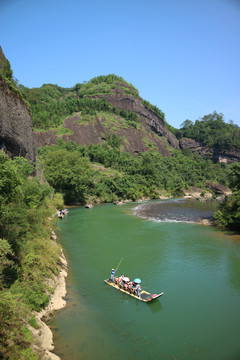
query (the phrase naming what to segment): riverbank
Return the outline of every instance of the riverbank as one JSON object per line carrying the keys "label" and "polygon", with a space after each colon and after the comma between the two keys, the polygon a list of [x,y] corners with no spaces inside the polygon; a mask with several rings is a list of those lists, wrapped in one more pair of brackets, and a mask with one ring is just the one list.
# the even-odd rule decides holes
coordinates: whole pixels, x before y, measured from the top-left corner
{"label": "riverbank", "polygon": [[214,222],[213,219],[214,221],[213,217],[211,218],[205,218],[197,220],[195,223],[201,225],[214,226]]}
{"label": "riverbank", "polygon": [[[239,346],[238,330],[240,326],[238,306],[240,280],[238,276],[239,266],[238,257],[240,253],[239,243],[224,232],[213,228],[189,223],[148,221],[132,215],[133,202],[123,206],[107,205],[91,209],[77,208],[70,212],[71,216],[61,222],[61,243],[66,253],[70,268],[71,263],[71,293],[65,309],[58,312],[50,324],[58,332],[54,340],[55,350],[62,359],[74,360],[85,359],[97,360],[98,358],[120,360],[128,358],[133,354],[137,357],[149,359],[177,358],[186,360],[207,358],[212,359],[231,358],[230,350]],[[132,278],[140,277],[144,288],[150,292],[164,292],[164,296],[148,305],[111,288],[102,281],[108,277],[112,267],[118,264],[122,256],[125,256],[118,270]],[[183,198],[150,202],[149,206],[166,208],[170,204],[177,206],[176,213],[182,215],[186,203]],[[191,200],[190,215],[196,205],[197,210],[208,206],[208,202],[203,203]],[[147,332],[145,324],[152,323]],[[221,340],[216,347],[216,337]],[[226,312],[226,306],[229,302],[231,305]],[[197,325],[197,331],[191,331]],[[168,326],[158,326],[165,323]]]}
{"label": "riverbank", "polygon": [[[67,269],[68,264],[62,249],[61,248],[61,252],[59,268],[59,273],[53,279],[49,279],[47,285],[55,290],[50,296],[50,300],[48,306],[40,312],[34,314],[37,321],[38,327],[37,329],[31,328],[31,330],[35,338],[37,345],[34,346],[34,350],[38,353],[42,353],[42,360],[61,360],[58,356],[52,352],[54,348],[53,338],[53,334],[51,330],[47,325],[46,322],[53,316],[54,312],[63,308],[66,306],[66,302],[64,298],[66,294],[66,278],[68,274]],[[57,237],[55,233],[53,232],[51,237],[52,241],[56,242]]]}

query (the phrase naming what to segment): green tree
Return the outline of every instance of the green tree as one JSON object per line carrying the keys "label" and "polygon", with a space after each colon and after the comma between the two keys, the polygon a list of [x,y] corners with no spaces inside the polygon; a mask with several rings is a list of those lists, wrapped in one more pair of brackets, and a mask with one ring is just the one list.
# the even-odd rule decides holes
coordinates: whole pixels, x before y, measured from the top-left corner
{"label": "green tree", "polygon": [[2,73],[8,80],[12,80],[13,78],[13,72],[11,68],[11,66],[9,60],[5,59],[4,65],[2,71]]}
{"label": "green tree", "polygon": [[218,226],[226,227],[232,230],[236,230],[239,231],[240,229],[240,191],[237,191],[230,196],[226,197],[224,201],[220,206],[219,210],[214,214],[214,218]]}

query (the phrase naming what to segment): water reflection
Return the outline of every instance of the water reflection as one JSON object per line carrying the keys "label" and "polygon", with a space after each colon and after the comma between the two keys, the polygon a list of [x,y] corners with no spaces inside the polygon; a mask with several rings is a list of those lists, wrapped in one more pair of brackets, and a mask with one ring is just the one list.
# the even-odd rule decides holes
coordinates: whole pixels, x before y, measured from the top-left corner
{"label": "water reflection", "polygon": [[238,291],[239,294],[240,292],[240,266],[239,268],[240,260],[240,256],[237,252],[235,253],[231,253],[229,257],[228,258],[228,263],[229,273],[230,283],[233,289]]}

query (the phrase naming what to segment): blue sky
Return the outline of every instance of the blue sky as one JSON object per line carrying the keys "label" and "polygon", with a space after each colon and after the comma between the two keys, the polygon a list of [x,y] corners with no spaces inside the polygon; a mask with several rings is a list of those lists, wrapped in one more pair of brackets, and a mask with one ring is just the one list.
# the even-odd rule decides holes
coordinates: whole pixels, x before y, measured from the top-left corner
{"label": "blue sky", "polygon": [[87,81],[96,76],[114,73],[132,84],[139,90],[140,96],[157,106],[165,113],[167,122],[177,128],[187,119],[194,121],[214,111],[224,114],[226,123],[231,120],[240,127],[240,2],[236,0],[87,0],[0,0],[0,44],[14,71],[14,75],[20,83],[28,87],[38,87],[45,83],[51,83],[66,87],[71,87],[79,82]]}

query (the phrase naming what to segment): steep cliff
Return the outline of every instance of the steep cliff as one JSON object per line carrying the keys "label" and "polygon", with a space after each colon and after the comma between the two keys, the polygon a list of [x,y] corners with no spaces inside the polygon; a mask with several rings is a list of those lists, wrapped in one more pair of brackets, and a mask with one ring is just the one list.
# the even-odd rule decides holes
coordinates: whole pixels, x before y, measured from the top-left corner
{"label": "steep cliff", "polygon": [[183,150],[187,149],[193,152],[197,152],[199,155],[206,158],[206,157],[212,160],[216,163],[219,162],[231,164],[231,163],[238,162],[240,161],[240,151],[220,151],[218,147],[212,148],[195,141],[194,139],[187,138],[183,138],[179,140],[179,145],[181,150]]}
{"label": "steep cliff", "polygon": [[95,78],[85,84],[77,84],[73,88],[67,89],[51,84],[44,85],[40,88],[30,89],[24,88],[24,94],[31,105],[31,109],[33,116],[34,127],[38,128],[35,134],[36,143],[38,147],[48,144],[52,145],[60,137],[64,140],[69,141],[73,140],[80,145],[87,145],[101,143],[105,141],[108,135],[114,134],[121,138],[122,150],[132,153],[144,152],[150,149],[155,149],[161,152],[162,156],[167,156],[171,154],[171,149],[179,149],[179,142],[175,137],[167,128],[164,119],[164,114],[157,108],[141,98],[133,85],[129,84],[123,79],[112,74]]}
{"label": "steep cliff", "polygon": [[175,136],[166,128],[166,125],[162,117],[157,114],[156,112],[146,105],[141,97],[136,97],[128,94],[126,95],[124,90],[129,87],[127,85],[119,83],[119,88],[115,88],[112,94],[106,95],[96,96],[96,98],[104,98],[110,103],[120,109],[128,110],[135,113],[139,116],[139,120],[149,133],[154,132],[159,136],[165,138],[168,144],[175,149],[179,149],[179,143]]}
{"label": "steep cliff", "polygon": [[22,156],[33,162],[35,161],[36,151],[32,128],[32,122],[29,109],[20,94],[15,87],[12,81],[6,77],[3,73],[4,64],[7,63],[1,48],[0,49],[0,124],[0,149],[6,152],[13,157],[18,156]]}

